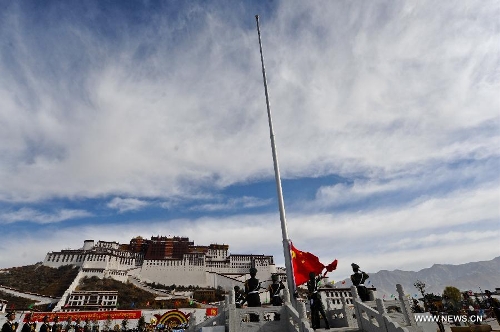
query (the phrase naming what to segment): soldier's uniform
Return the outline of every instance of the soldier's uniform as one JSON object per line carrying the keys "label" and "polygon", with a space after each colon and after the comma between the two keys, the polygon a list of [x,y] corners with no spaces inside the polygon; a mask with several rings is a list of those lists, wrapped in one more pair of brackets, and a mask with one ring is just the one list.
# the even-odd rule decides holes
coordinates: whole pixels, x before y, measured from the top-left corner
{"label": "soldier's uniform", "polygon": [[75,322],[75,324],[73,326],[74,331],[77,332],[83,332],[83,329],[81,325],[81,320],[79,319],[78,318]]}
{"label": "soldier's uniform", "polygon": [[284,303],[280,295],[280,291],[285,288],[285,287],[282,282],[278,281],[278,276],[273,274],[272,278],[273,284],[269,285],[268,290],[270,294],[270,301],[273,306],[280,306]]}
{"label": "soldier's uniform", "polygon": [[359,270],[359,266],[357,264],[353,263],[351,264],[354,273],[350,277],[353,284],[356,288],[359,296],[362,301],[369,301],[369,294],[367,289],[364,284],[364,283],[369,277],[369,275],[364,272]]}
{"label": "soldier's uniform", "polygon": [[15,320],[15,314],[14,312],[10,312],[6,314],[7,320],[8,321],[3,324],[1,332],[14,332],[16,331],[18,327],[18,323],[13,321]]}
{"label": "soldier's uniform", "polygon": [[[269,285],[268,290],[270,294],[270,301],[273,306],[280,306],[284,303],[280,295],[280,291],[285,288],[285,287],[281,281],[278,281],[278,276],[276,275],[272,275],[272,279],[273,283]],[[274,320],[280,320],[280,314],[275,314],[274,316]]]}
{"label": "soldier's uniform", "polygon": [[36,330],[36,322],[31,322],[32,314],[30,313],[26,315],[26,321],[23,325],[21,332],[35,332]]}
{"label": "soldier's uniform", "polygon": [[314,272],[311,272],[309,275],[310,278],[307,283],[308,293],[308,297],[310,305],[311,315],[311,321],[313,329],[320,328],[320,313],[324,320],[326,329],[330,329],[328,320],[327,320],[323,305],[320,296],[318,292],[318,284],[321,279],[320,277],[316,277]]}
{"label": "soldier's uniform", "polygon": [[[257,272],[257,268],[250,268],[250,279],[245,281],[245,288],[246,302],[248,303],[248,307],[260,307],[261,305],[259,292],[260,284],[259,280],[255,278]],[[250,314],[250,322],[260,321],[258,315]]]}
{"label": "soldier's uniform", "polygon": [[234,286],[236,308],[242,308],[244,303],[247,301],[241,291],[239,286]]}
{"label": "soldier's uniform", "polygon": [[48,323],[49,322],[49,318],[46,314],[43,319],[43,323],[40,328],[39,332],[50,332],[51,328]]}
{"label": "soldier's uniform", "polygon": [[62,326],[63,325],[59,324],[59,320],[58,316],[55,316],[54,318],[54,322],[51,329],[51,332],[61,332],[62,330]]}
{"label": "soldier's uniform", "polygon": [[83,332],[91,332],[91,326],[90,321],[91,320],[87,319],[85,320],[85,324],[83,328]]}

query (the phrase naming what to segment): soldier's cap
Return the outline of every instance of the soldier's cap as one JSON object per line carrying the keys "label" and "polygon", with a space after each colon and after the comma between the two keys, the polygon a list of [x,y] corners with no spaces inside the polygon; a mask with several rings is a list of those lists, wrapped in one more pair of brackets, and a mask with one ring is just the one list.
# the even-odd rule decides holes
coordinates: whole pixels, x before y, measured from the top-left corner
{"label": "soldier's cap", "polygon": [[11,316],[11,315],[15,315],[15,312],[14,311],[10,311],[9,313],[8,311],[5,317],[7,317],[7,318]]}
{"label": "soldier's cap", "polygon": [[237,286],[234,286],[235,291],[236,290],[239,290],[240,288],[240,287],[236,285]]}
{"label": "soldier's cap", "polygon": [[50,319],[49,318],[48,314],[47,316],[46,314],[43,318],[43,321]]}
{"label": "soldier's cap", "polygon": [[355,264],[357,263],[353,263],[351,264],[352,268],[358,268],[359,270],[359,265]]}
{"label": "soldier's cap", "polygon": [[274,274],[271,276],[271,277],[273,281],[278,280],[278,275]]}

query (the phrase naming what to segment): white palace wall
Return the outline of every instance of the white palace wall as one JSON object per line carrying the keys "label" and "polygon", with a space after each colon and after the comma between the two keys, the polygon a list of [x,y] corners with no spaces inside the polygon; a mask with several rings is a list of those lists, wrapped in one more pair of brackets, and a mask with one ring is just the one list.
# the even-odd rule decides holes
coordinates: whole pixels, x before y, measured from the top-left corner
{"label": "white palace wall", "polygon": [[184,260],[145,260],[139,273],[138,278],[145,281],[158,283],[169,286],[174,284],[183,286],[196,285],[206,287],[207,283],[206,269],[204,265],[198,265],[190,264]]}
{"label": "white palace wall", "polygon": [[81,268],[81,272],[88,277],[95,276],[101,278],[109,277],[126,283],[128,276],[135,275],[138,279],[148,282],[153,282],[169,286],[173,285],[211,287],[221,287],[227,290],[231,289],[236,285],[240,285],[247,277],[250,267],[255,266],[258,271],[257,277],[264,283],[271,279],[271,274],[276,273],[276,269],[272,256],[256,255],[228,255],[227,248],[216,247],[205,254],[200,252],[185,254],[181,260],[168,258],[156,260],[144,260],[141,254],[120,250],[118,243],[98,241],[95,245],[93,240],[86,240],[82,249],[47,253],[43,265],[55,268],[66,265],[73,265]]}
{"label": "white palace wall", "polygon": [[48,253],[45,258],[43,264],[44,266],[48,266],[53,268],[57,268],[61,266],[68,265],[82,266],[84,261],[85,255],[79,251],[73,252],[66,252]]}

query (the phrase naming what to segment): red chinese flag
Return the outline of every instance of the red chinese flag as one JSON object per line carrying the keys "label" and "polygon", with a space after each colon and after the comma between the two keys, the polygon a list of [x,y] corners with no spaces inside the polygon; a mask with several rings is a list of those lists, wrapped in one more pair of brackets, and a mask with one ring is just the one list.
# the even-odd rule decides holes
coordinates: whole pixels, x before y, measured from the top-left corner
{"label": "red chinese flag", "polygon": [[322,272],[325,267],[319,260],[318,257],[308,252],[303,252],[297,249],[290,243],[291,254],[292,258],[292,263],[294,276],[296,287],[306,282],[309,278],[309,273],[314,272],[317,276]]}
{"label": "red chinese flag", "polygon": [[217,316],[218,312],[218,308],[206,308],[206,316]]}
{"label": "red chinese flag", "polygon": [[338,262],[336,258],[334,261],[325,267],[327,271],[327,272],[331,272],[337,268],[337,266]]}

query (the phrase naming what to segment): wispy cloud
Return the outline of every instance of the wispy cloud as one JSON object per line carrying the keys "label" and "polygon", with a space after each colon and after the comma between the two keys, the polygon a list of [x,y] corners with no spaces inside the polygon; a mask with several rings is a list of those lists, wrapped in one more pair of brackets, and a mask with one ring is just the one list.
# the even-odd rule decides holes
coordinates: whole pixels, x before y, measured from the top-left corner
{"label": "wispy cloud", "polygon": [[[270,174],[267,127],[255,31],[223,19],[222,13],[197,10],[191,13],[203,28],[189,31],[189,37],[176,40],[174,49],[170,45],[178,35],[168,22],[152,20],[151,25],[130,31],[127,39],[105,40],[80,21],[55,20],[50,24],[54,32],[63,32],[57,39],[43,30],[35,31],[47,43],[43,49],[33,41],[20,43],[28,31],[34,31],[25,21],[17,21],[13,10],[8,27],[10,48],[6,51],[23,71],[8,71],[10,64],[5,61],[0,64],[8,73],[0,82],[2,117],[8,125],[2,132],[1,149],[8,161],[0,169],[0,199],[33,200],[61,195],[93,197],[121,192],[134,197],[181,195],[208,185],[223,186]],[[431,3],[383,5],[368,4],[354,8],[345,4],[281,4],[274,17],[263,21],[264,35],[278,146],[284,176],[379,172],[401,172],[420,164],[471,158],[498,156],[499,134],[490,127],[479,138],[468,133],[499,121],[498,80],[495,58],[497,29],[491,29],[490,20],[498,9],[487,1],[482,8],[443,5],[437,11]],[[46,84],[46,71],[50,71],[58,84],[51,87]],[[77,53],[82,65],[72,67],[69,58]],[[33,51],[45,70],[38,70]],[[185,21],[178,28],[188,27],[193,21]],[[77,76],[78,85],[68,78]],[[286,22],[301,22],[300,27]],[[452,25],[445,17],[454,17]]]}
{"label": "wispy cloud", "polygon": [[82,218],[92,216],[92,213],[82,210],[61,209],[50,213],[44,212],[29,208],[22,208],[15,211],[3,212],[0,213],[0,224],[9,224],[17,222],[25,221],[40,224],[47,224],[56,223],[68,220]]}
{"label": "wispy cloud", "polygon": [[491,241],[500,237],[500,230],[482,231],[477,231],[471,230],[469,231],[461,231],[463,232],[454,231],[442,233],[433,233],[420,237],[405,237],[387,245],[387,249],[399,250],[424,247],[429,248],[451,243],[451,244],[461,242],[474,243],[478,241]]}
{"label": "wispy cloud", "polygon": [[124,198],[116,197],[111,200],[111,201],[107,203],[107,207],[118,210],[119,213],[122,213],[130,211],[137,211],[142,209],[150,205],[151,203],[147,201],[137,199],[133,198]]}
{"label": "wispy cloud", "polygon": [[267,206],[273,201],[270,199],[261,199],[254,197],[243,196],[239,198],[233,198],[220,202],[195,205],[189,209],[197,211],[230,211],[260,207]]}
{"label": "wispy cloud", "polygon": [[[166,228],[173,234],[190,236],[198,242],[224,241],[234,246],[235,252],[267,252],[280,257],[279,216],[271,211],[270,195],[242,192],[241,187],[274,178],[254,14],[263,8],[251,2],[228,6],[218,1],[185,3],[174,8],[135,2],[134,8],[88,0],[77,9],[63,2],[50,4],[52,10],[18,2],[7,5],[0,15],[0,73],[0,185],[1,223],[31,222],[47,226],[36,230],[50,238],[70,234],[67,246],[79,241],[81,236],[121,241],[135,235],[162,234]],[[283,179],[339,177],[343,181],[333,186],[331,180],[320,185],[314,197],[302,197],[298,188],[288,214],[289,235],[302,249],[315,252],[326,261],[336,258],[359,259],[374,269],[379,259],[392,266],[423,267],[432,260],[458,262],[472,257],[464,248],[463,240],[481,237],[473,228],[482,227],[481,251],[493,256],[492,235],[498,233],[500,167],[500,82],[499,5],[493,0],[471,3],[423,1],[416,3],[373,2],[357,5],[347,2],[274,1],[260,18],[280,170]],[[104,205],[131,223],[125,233],[108,224],[101,232],[83,222],[71,229],[71,220],[95,215],[93,222],[99,223]],[[183,211],[182,219],[148,220],[145,213],[158,208]],[[72,206],[49,212],[38,207],[46,201],[64,207],[70,201]],[[49,241],[40,244],[41,250],[59,250]],[[390,252],[398,247],[411,257],[402,258]],[[26,254],[18,259],[32,259],[30,252],[8,242]],[[442,244],[433,234],[446,234]],[[2,255],[0,265],[13,263]],[[51,223],[60,223],[61,229],[50,229]],[[225,188],[239,189],[225,195]]]}

